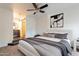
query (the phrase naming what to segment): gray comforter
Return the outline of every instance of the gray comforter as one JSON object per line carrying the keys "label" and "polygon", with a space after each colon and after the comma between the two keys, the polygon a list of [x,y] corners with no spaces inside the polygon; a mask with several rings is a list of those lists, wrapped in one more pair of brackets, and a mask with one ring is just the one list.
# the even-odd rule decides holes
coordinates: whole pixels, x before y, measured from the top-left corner
{"label": "gray comforter", "polygon": [[[38,46],[42,46],[40,47],[45,48],[47,46],[45,45],[52,47],[51,46],[57,47],[56,48],[60,49],[62,56],[68,56],[68,54],[71,54],[71,48],[68,42],[64,40],[59,41],[61,42],[56,42],[43,39],[37,38],[33,38],[35,37],[31,38],[28,38],[23,41],[25,41],[31,44],[38,52],[42,57],[44,54],[42,54],[39,48],[36,47]],[[50,54],[52,54],[52,51],[50,51]],[[45,46],[45,47],[43,46],[44,44]],[[51,49],[49,47],[48,48]]]}

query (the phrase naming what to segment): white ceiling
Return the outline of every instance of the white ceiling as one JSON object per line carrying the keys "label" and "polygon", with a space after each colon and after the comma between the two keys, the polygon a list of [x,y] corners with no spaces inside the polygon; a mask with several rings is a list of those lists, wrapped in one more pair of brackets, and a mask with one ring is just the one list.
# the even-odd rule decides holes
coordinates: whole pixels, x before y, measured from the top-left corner
{"label": "white ceiling", "polygon": [[26,15],[27,11],[25,11],[29,8],[34,8],[32,4],[30,3],[0,3],[0,8],[8,8],[14,11],[14,12],[18,12],[17,13]]}
{"label": "white ceiling", "polygon": [[48,6],[49,7],[45,9],[47,14],[48,14],[56,12],[60,12],[59,13],[64,11],[65,10],[70,9],[68,8],[73,8],[79,5],[79,3],[49,3]]}
{"label": "white ceiling", "polygon": [[26,3],[22,4],[24,3],[20,3],[18,4],[12,4],[12,8],[14,11],[19,13],[22,14],[27,15],[25,14],[30,14],[30,12],[25,11],[29,8],[33,8],[33,5],[30,3]]}
{"label": "white ceiling", "polygon": [[[34,13],[29,11],[30,12],[28,12],[25,10],[32,8],[34,8],[32,4],[30,3],[0,3],[0,8],[6,7],[4,8],[10,8],[14,10],[19,13],[24,13],[24,14],[28,13],[27,14],[32,13]],[[79,5],[78,3],[48,3],[48,7],[42,10],[46,10],[46,12],[52,11],[56,9],[63,9],[72,7],[76,5]],[[44,3],[37,3],[38,7],[41,7],[39,6],[46,4]]]}
{"label": "white ceiling", "polygon": [[77,5],[79,5],[78,3],[52,3],[54,4],[50,3],[47,5],[49,5],[48,9],[50,10],[53,9],[51,10],[58,9],[64,9],[76,6]]}

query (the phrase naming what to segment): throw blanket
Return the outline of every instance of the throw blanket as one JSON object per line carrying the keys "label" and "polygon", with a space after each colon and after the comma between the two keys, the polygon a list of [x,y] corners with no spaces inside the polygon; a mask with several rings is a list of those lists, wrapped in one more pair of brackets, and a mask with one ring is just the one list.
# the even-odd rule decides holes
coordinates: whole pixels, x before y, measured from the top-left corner
{"label": "throw blanket", "polygon": [[23,41],[25,41],[31,44],[39,53],[41,55],[40,51],[36,48],[36,45],[40,45],[44,43],[44,44],[48,44],[49,45],[54,46],[61,50],[62,56],[68,56],[68,53],[72,54],[71,53],[71,48],[69,44],[69,43],[64,40],[59,41],[61,42],[56,42],[48,40],[38,38],[32,37],[34,38],[28,38]]}

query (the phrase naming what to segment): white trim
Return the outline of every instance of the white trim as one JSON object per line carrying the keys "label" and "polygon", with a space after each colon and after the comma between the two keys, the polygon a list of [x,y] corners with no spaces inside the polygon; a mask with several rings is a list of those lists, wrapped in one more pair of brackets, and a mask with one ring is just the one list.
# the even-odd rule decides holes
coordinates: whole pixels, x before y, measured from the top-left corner
{"label": "white trim", "polygon": [[7,44],[6,42],[5,44],[1,44],[0,47],[4,47],[9,45]]}

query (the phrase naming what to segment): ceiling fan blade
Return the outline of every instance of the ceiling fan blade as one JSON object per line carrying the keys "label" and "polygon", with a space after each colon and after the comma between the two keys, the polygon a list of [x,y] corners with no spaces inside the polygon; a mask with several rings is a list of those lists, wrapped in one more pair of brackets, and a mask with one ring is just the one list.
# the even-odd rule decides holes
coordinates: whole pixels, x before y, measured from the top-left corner
{"label": "ceiling fan blade", "polygon": [[27,9],[27,11],[35,11],[35,9]]}
{"label": "ceiling fan blade", "polygon": [[45,11],[39,10],[41,13],[45,13]]}
{"label": "ceiling fan blade", "polygon": [[49,4],[46,4],[40,7],[40,9],[42,9],[49,6],[47,5]]}
{"label": "ceiling fan blade", "polygon": [[32,3],[35,9],[37,9],[37,7],[36,3]]}

